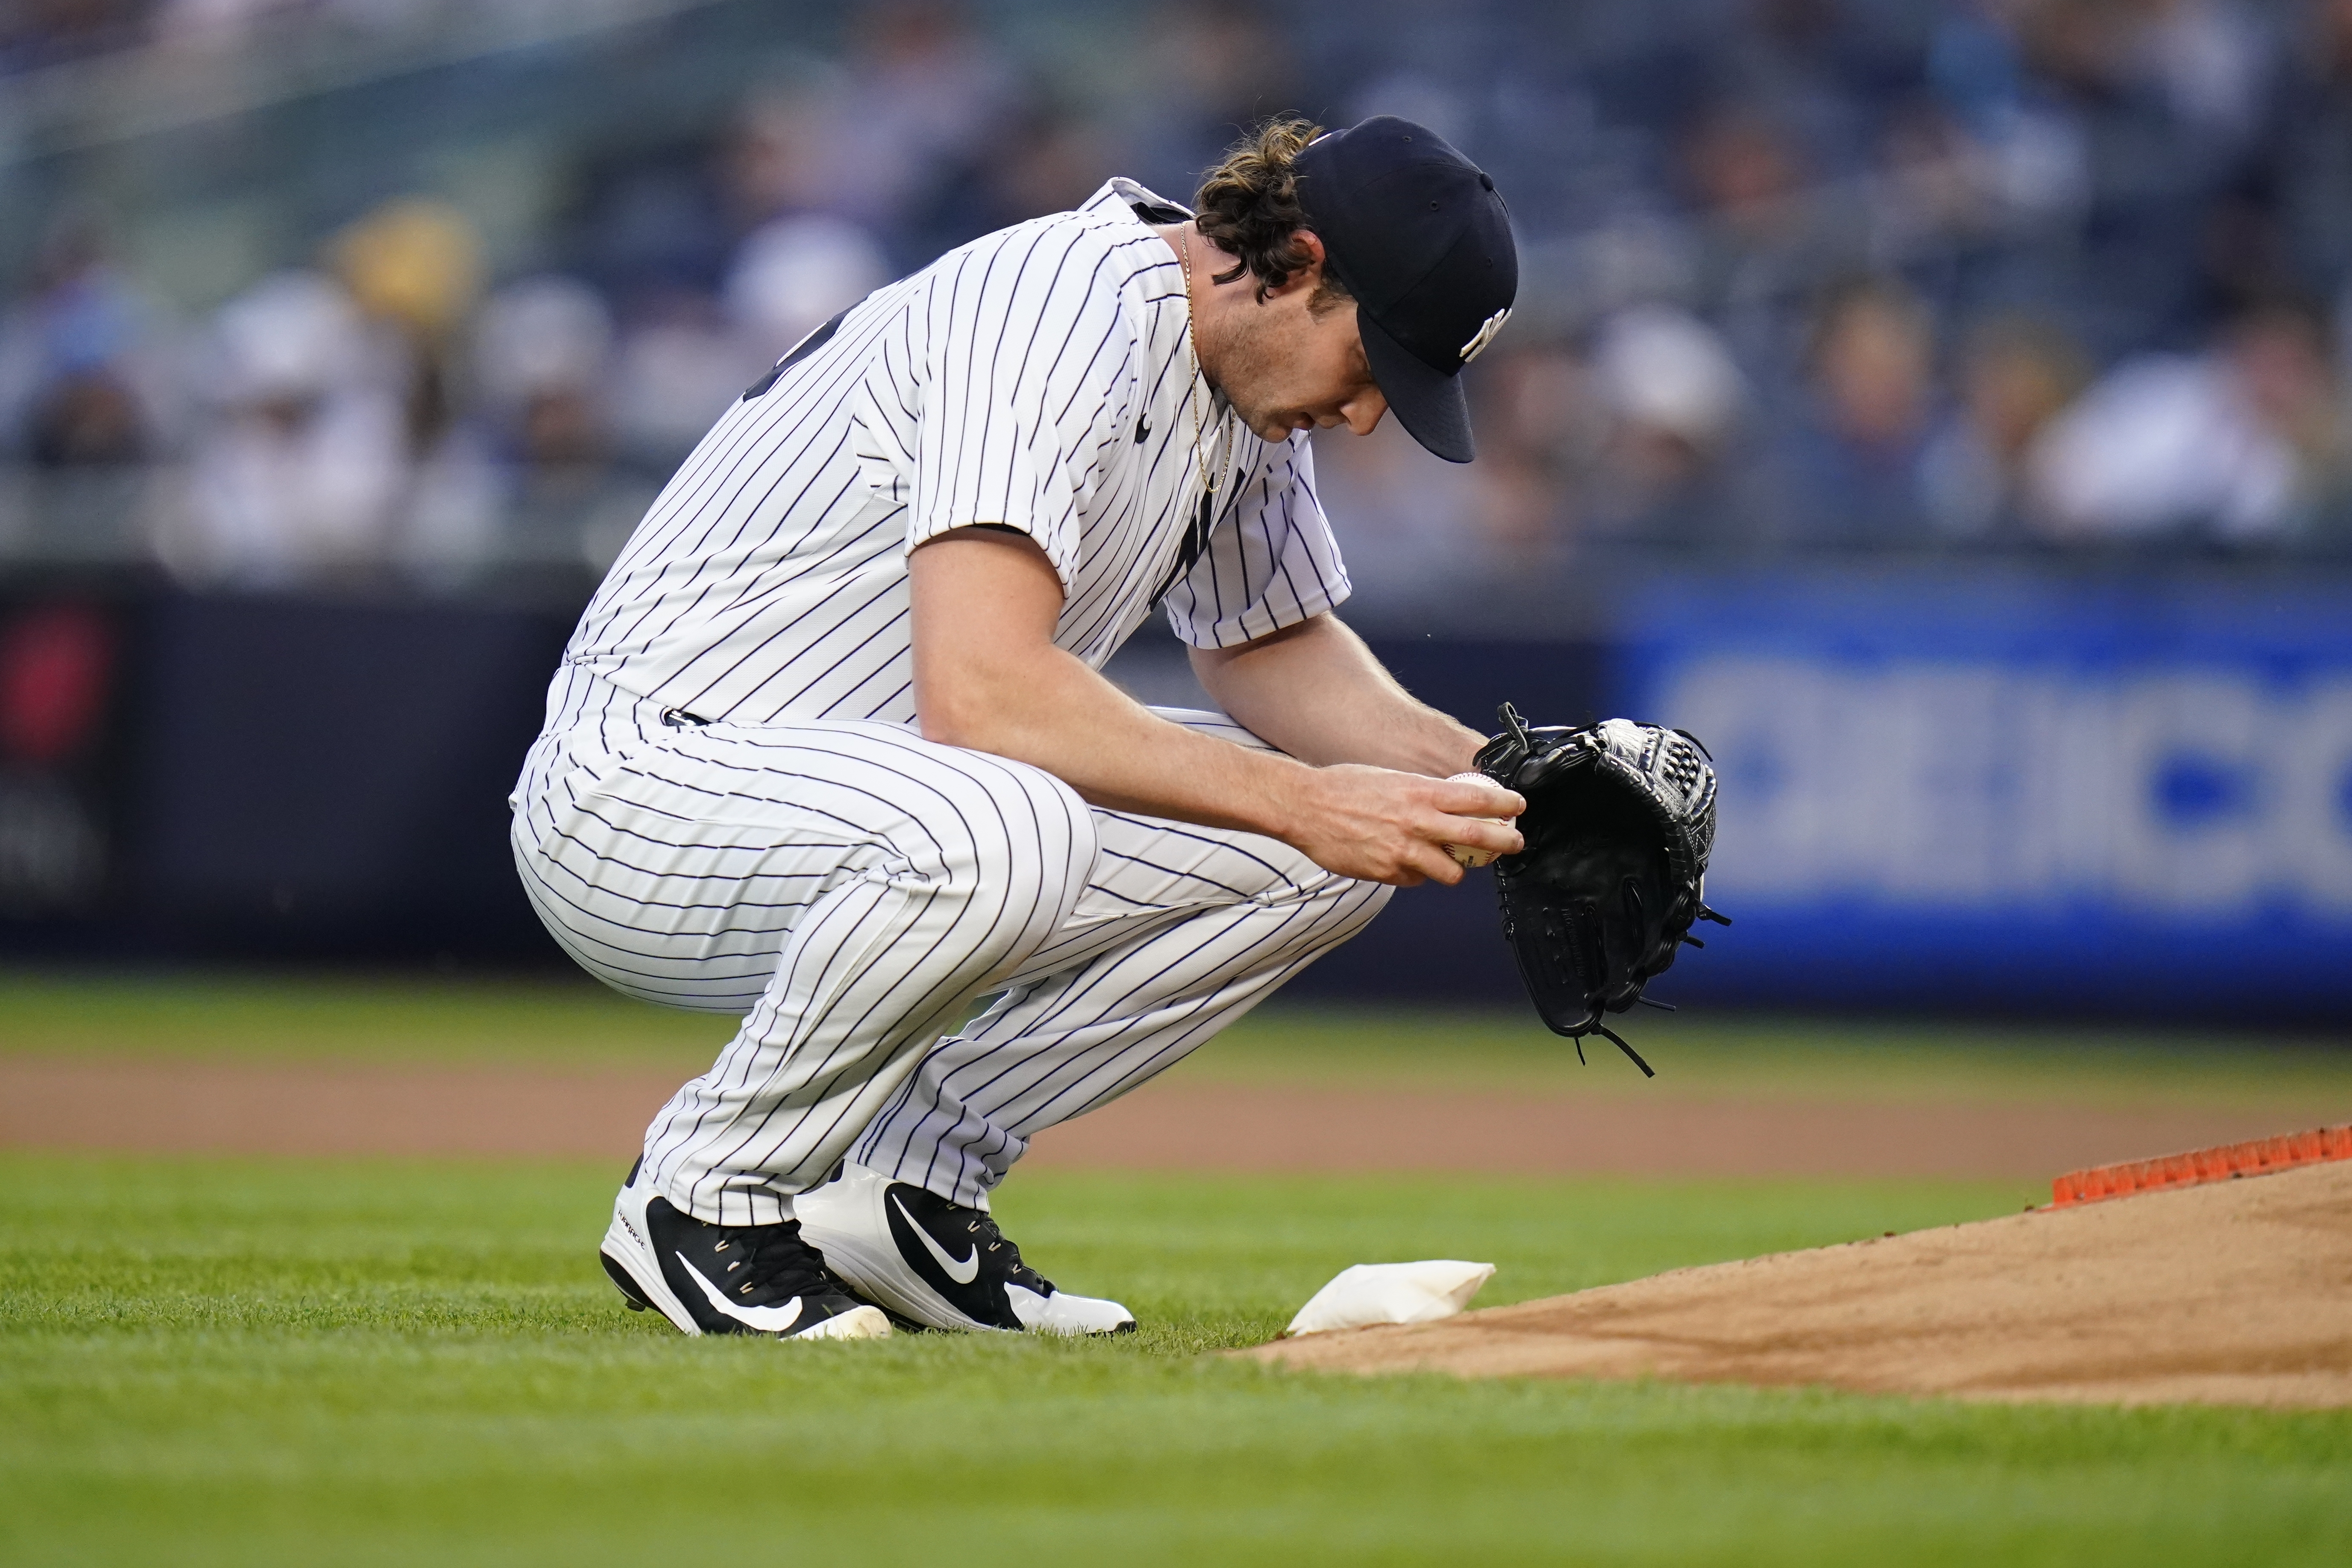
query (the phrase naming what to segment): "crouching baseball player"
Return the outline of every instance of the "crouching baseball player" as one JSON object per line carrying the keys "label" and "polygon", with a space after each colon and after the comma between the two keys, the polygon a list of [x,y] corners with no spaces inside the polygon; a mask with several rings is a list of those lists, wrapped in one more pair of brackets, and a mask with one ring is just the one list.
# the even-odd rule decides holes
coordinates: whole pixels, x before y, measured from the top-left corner
{"label": "crouching baseball player", "polygon": [[[603,1265],[633,1307],[659,1309],[681,1332],[863,1338],[902,1325],[1075,1333],[1131,1330],[1124,1306],[1056,1290],[997,1228],[988,1198],[1040,1131],[1108,1103],[1170,1067],[1373,917],[1394,885],[1460,880],[1457,860],[1518,850],[1517,795],[1465,773],[1483,737],[1410,698],[1333,613],[1349,586],[1314,486],[1307,432],[1343,424],[1364,434],[1391,410],[1428,450],[1460,463],[1474,454],[1458,373],[1504,323],[1517,287],[1514,243],[1491,181],[1433,132],[1385,117],[1332,134],[1282,121],[1244,141],[1201,187],[1197,216],[1120,179],[1078,208],[994,233],[875,293],[811,335],[722,417],[655,503],[581,621],[514,797],[513,845],[523,881],[550,930],[590,972],[633,997],[741,1017],[719,1059],[655,1116],[602,1247]],[[1221,713],[1143,708],[1097,672],[1154,609],[1165,612]]]}

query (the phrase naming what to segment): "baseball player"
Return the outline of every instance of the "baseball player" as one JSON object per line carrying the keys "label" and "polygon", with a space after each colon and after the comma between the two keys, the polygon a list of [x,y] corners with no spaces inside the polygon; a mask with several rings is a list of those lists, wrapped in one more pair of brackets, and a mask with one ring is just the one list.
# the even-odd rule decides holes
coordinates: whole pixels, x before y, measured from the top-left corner
{"label": "baseball player", "polygon": [[[1124,1306],[1056,1290],[996,1228],[988,1198],[1040,1131],[1105,1103],[1163,1071],[1374,916],[1392,886],[1461,878],[1454,856],[1517,851],[1517,794],[1462,780],[1483,737],[1409,697],[1333,614],[1349,584],[1315,491],[1307,432],[1343,424],[1363,434],[1391,411],[1426,448],[1459,463],[1474,454],[1458,373],[1505,322],[1517,287],[1514,244],[1492,181],[1430,131],[1385,117],[1332,134],[1278,121],[1243,141],[1201,187],[1197,216],[1121,178],[1077,208],[994,233],[873,294],[809,336],[723,415],[659,497],[582,618],[513,799],[517,864],[546,925],[586,969],[633,997],[741,1017],[719,1059],[655,1116],[602,1247],[603,1265],[633,1307],[658,1309],[682,1332],[860,1338],[905,1325],[1077,1333],[1131,1330]],[[1155,610],[1166,615],[1222,713],[1144,708],[1097,671]]]}

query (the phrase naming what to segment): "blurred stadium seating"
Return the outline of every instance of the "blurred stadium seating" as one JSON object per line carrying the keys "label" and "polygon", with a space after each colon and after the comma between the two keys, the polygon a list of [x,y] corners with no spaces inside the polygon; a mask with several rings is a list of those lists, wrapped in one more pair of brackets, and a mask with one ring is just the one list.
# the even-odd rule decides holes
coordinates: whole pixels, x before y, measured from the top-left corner
{"label": "blurred stadium seating", "polygon": [[[1483,0],[1281,10],[1225,1],[879,0],[28,0],[0,18],[0,945],[32,951],[527,957],[545,951],[499,863],[500,797],[554,645],[646,504],[716,412],[811,323],[974,234],[1072,204],[1115,171],[1178,196],[1241,124],[1294,109],[1331,123],[1396,111],[1438,128],[1494,172],[1518,225],[1526,281],[1508,332],[1473,371],[1483,456],[1453,470],[1395,434],[1317,442],[1321,487],[1354,570],[1353,619],[1425,692],[1476,723],[1505,695],[1539,712],[1638,706],[1719,737],[1729,790],[1718,901],[1752,914],[1687,980],[1722,996],[1988,1005],[2069,995],[2098,1009],[2336,1008],[2352,995],[2352,0]],[[1324,983],[1392,984],[1394,944],[1440,944],[1450,985],[1508,985],[1475,895],[1406,898]],[[1118,668],[1139,691],[1181,692],[1173,648],[1148,637]]]}

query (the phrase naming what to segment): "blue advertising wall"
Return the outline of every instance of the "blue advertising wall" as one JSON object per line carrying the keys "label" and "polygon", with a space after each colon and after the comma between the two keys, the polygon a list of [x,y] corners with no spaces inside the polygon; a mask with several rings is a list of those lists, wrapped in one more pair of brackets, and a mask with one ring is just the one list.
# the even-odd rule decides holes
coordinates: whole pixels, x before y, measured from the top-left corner
{"label": "blue advertising wall", "polygon": [[1709,900],[1738,921],[1659,984],[1677,997],[1805,1005],[1832,1001],[1969,1008],[2047,1005],[2143,1015],[2343,1017],[2352,1003],[2352,593],[2294,576],[2094,580],[1975,568],[1755,573],[1661,578],[1639,595],[1619,645],[1616,706],[1693,730],[1714,752],[1723,789]]}

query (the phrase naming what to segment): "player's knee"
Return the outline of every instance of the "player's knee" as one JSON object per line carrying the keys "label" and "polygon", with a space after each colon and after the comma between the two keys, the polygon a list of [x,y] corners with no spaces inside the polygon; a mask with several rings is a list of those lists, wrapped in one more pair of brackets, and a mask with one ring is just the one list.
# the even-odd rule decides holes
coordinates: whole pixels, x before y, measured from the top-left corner
{"label": "player's knee", "polygon": [[1093,813],[1083,800],[1064,780],[1034,768],[1025,793],[1027,810],[1010,826],[1016,862],[1034,866],[1039,914],[1056,925],[1070,915],[1092,877],[1099,847]]}
{"label": "player's knee", "polygon": [[1334,879],[1337,884],[1330,891],[1335,914],[1330,925],[1330,946],[1336,946],[1360,934],[1384,907],[1397,890],[1386,884],[1346,879]]}
{"label": "player's knee", "polygon": [[967,883],[971,891],[1003,897],[1054,924],[1068,915],[1091,876],[1098,847],[1091,811],[1076,792],[1060,779],[1034,767],[991,758],[984,799],[958,810],[954,826],[954,879]]}
{"label": "player's knee", "polygon": [[1256,885],[1250,887],[1251,894],[1259,901],[1302,904],[1352,904],[1370,901],[1365,919],[1383,906],[1392,890],[1383,884],[1362,882],[1321,866],[1304,852],[1276,841],[1255,840],[1251,845]]}
{"label": "player's knee", "polygon": [[1252,894],[1253,902],[1283,908],[1303,921],[1312,935],[1307,938],[1315,951],[1324,951],[1357,935],[1383,909],[1397,889],[1386,884],[1359,880],[1328,871],[1297,852],[1286,854],[1263,854],[1256,858],[1265,876],[1265,883]]}

